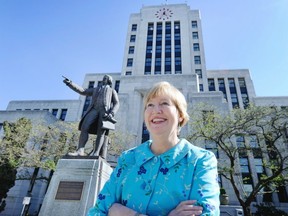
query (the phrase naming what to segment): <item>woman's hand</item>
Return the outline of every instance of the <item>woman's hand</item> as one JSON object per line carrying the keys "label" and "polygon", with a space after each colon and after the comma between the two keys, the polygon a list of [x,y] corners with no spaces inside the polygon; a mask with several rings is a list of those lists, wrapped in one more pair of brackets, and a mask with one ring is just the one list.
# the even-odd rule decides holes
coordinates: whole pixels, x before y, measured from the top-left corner
{"label": "woman's hand", "polygon": [[194,216],[201,215],[202,213],[203,208],[200,206],[195,206],[192,204],[196,203],[196,200],[186,200],[188,201],[183,201],[174,209],[170,212],[168,216]]}
{"label": "woman's hand", "polygon": [[[137,214],[137,212],[125,206],[118,203],[114,203],[110,208],[109,211],[108,216],[124,216],[122,215],[129,216],[133,216],[137,215]],[[144,216],[146,215],[140,214],[138,214],[139,216]]]}

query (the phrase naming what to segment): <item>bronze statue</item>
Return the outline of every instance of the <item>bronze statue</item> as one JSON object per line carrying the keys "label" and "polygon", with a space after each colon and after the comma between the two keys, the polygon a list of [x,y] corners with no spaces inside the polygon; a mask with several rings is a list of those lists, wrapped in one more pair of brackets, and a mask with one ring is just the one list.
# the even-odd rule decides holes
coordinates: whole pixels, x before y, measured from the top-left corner
{"label": "bronze statue", "polygon": [[80,135],[78,147],[76,151],[68,154],[68,155],[73,156],[85,156],[84,149],[89,137],[89,134],[96,134],[97,136],[95,144],[93,150],[89,155],[94,156],[101,156],[106,159],[108,140],[108,134],[110,129],[115,129],[115,123],[117,122],[114,118],[115,113],[119,110],[119,101],[117,93],[112,87],[112,77],[108,75],[104,75],[102,85],[94,88],[83,89],[83,88],[74,83],[69,79],[65,77],[63,81],[66,85],[76,92],[82,95],[88,96],[92,96],[91,104],[89,106],[86,113],[82,118],[79,124]]}

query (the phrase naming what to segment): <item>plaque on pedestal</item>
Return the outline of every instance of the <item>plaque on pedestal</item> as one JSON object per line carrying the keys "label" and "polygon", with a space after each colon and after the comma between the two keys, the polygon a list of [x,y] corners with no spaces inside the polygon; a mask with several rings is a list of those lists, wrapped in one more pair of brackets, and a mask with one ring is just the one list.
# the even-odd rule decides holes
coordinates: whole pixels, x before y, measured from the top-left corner
{"label": "plaque on pedestal", "polygon": [[63,159],[59,160],[46,194],[40,211],[40,216],[82,216],[86,215],[88,211],[94,204],[98,194],[108,179],[112,171],[112,169],[106,161],[101,158],[95,157],[64,157]]}

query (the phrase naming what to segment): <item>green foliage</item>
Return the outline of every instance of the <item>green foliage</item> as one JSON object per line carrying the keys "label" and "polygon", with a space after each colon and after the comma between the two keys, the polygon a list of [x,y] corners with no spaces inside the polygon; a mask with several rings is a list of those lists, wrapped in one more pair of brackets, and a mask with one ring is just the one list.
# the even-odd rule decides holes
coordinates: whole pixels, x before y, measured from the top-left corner
{"label": "green foliage", "polygon": [[0,208],[0,212],[4,210],[5,206],[5,200],[4,200],[7,196],[9,189],[15,185],[16,175],[17,172],[14,166],[9,163],[9,161],[7,161],[0,164],[0,186],[1,184],[0,191],[0,204],[1,202]]}
{"label": "green foliage", "polygon": [[21,156],[29,136],[29,132],[31,131],[31,122],[25,118],[21,118],[15,123],[4,122],[3,126],[5,135],[1,142],[0,151],[1,152],[0,157],[0,204],[1,202],[0,212],[4,210],[5,206],[5,199],[10,188],[14,186],[16,178],[17,169],[21,163]]}
{"label": "green foliage", "polygon": [[276,208],[276,207],[271,204],[267,203],[262,203],[259,205],[255,205],[255,206],[257,209],[256,213],[253,215],[258,216],[288,216],[288,214],[285,212]]}
{"label": "green foliage", "polygon": [[[288,120],[288,114],[287,110],[274,107],[259,107],[251,105],[246,109],[235,109],[229,113],[222,113],[215,108],[206,104],[201,104],[192,108],[190,115],[191,119],[189,127],[191,129],[187,139],[203,148],[210,143],[214,143],[219,152],[220,156],[218,166],[219,173],[230,182],[240,203],[244,210],[244,215],[249,215],[250,205],[259,193],[266,187],[271,188],[271,193],[275,190],[277,186],[283,185],[287,185],[287,175],[283,175],[288,171],[288,155],[286,149],[285,136],[287,136]],[[242,179],[239,168],[239,156],[247,157],[248,153],[258,157],[263,157],[263,168],[271,170],[271,172],[263,173],[260,179],[251,192],[244,191],[243,182],[249,178]],[[239,137],[244,137],[245,142],[236,142]]]}
{"label": "green foliage", "polygon": [[[54,170],[56,167],[57,161],[71,149],[78,137],[78,132],[76,124],[70,124],[62,122],[56,122],[52,125],[47,125],[47,123],[39,122],[33,122],[26,118],[21,118],[14,122],[3,122],[4,136],[0,142],[0,200],[0,211],[4,209],[5,205],[5,199],[10,188],[14,186],[15,179],[31,179],[32,177],[28,169],[35,168],[40,168],[48,170]],[[40,176],[41,179],[49,180],[48,177]]]}
{"label": "green foliage", "polygon": [[111,139],[111,144],[108,148],[108,153],[111,155],[118,156],[124,151],[130,148],[129,144],[134,143],[133,136],[129,134],[123,132],[117,131],[112,131],[109,135],[110,141]]}

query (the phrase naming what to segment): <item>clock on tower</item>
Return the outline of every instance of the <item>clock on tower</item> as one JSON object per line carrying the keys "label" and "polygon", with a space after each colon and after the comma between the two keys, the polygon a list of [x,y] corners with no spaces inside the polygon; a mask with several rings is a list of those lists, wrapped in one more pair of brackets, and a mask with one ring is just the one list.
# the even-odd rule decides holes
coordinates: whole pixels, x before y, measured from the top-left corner
{"label": "clock on tower", "polygon": [[166,7],[159,9],[155,14],[156,17],[161,20],[167,20],[171,18],[173,14],[172,10],[168,8],[164,8]]}

